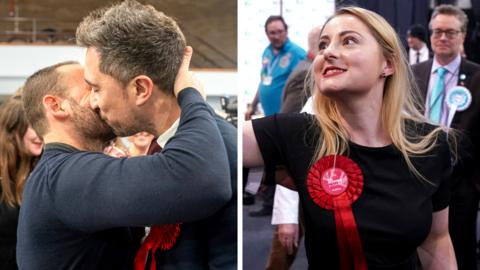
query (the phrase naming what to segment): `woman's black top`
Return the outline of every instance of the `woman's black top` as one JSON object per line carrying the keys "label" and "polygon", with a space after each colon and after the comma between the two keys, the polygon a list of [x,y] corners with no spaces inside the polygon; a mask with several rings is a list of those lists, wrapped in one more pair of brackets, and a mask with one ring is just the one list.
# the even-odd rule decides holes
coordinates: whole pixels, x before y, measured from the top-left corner
{"label": "woman's black top", "polygon": [[[439,138],[436,146],[429,154],[411,158],[415,167],[431,184],[414,176],[400,152],[392,145],[381,147],[366,147],[350,142],[348,157],[358,164],[364,176],[364,187],[359,199],[352,204],[352,210],[354,215],[369,269],[414,269],[417,261],[416,249],[426,238],[430,231],[433,212],[441,210],[448,206],[450,197],[448,180],[451,170],[451,157],[449,148],[445,138]],[[313,116],[305,114],[280,114],[252,121],[255,134],[266,168],[272,169],[278,166],[286,166],[295,182],[304,211],[305,227],[305,245],[310,269],[339,269],[339,259],[334,216],[332,211],[323,209],[316,204],[309,195],[306,184],[306,177],[309,171],[319,137],[320,131]],[[410,131],[425,134],[434,127],[426,125],[410,127]]]}

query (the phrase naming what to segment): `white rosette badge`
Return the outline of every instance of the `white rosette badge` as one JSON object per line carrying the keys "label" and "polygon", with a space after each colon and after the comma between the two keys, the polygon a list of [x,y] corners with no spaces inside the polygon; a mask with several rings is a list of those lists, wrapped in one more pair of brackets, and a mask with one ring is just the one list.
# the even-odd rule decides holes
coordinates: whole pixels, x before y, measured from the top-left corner
{"label": "white rosette badge", "polygon": [[450,89],[447,94],[445,102],[446,102],[448,107],[449,107],[449,111],[447,121],[447,126],[450,127],[452,121],[454,116],[457,111],[463,111],[467,109],[470,105],[472,101],[472,97],[470,91],[466,88],[462,86],[457,86]]}

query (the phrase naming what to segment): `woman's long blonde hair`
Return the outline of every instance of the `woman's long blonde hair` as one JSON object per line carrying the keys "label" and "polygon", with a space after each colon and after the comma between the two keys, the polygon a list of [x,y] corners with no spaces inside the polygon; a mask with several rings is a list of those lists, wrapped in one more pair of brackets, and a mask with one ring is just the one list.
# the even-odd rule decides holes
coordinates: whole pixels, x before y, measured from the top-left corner
{"label": "woman's long blonde hair", "polygon": [[[326,22],[324,26],[333,18],[344,14],[355,16],[367,26],[379,45],[385,58],[390,61],[395,72],[385,79],[383,99],[381,114],[383,124],[393,144],[402,154],[410,170],[419,177],[425,180],[412,164],[410,157],[427,153],[434,147],[441,128],[436,128],[425,136],[421,136],[415,132],[408,132],[407,121],[412,121],[416,123],[423,123],[428,121],[419,111],[420,105],[418,91],[412,72],[405,56],[405,52],[395,31],[384,18],[373,12],[359,7],[345,7],[336,11],[334,15]],[[317,122],[321,130],[321,135],[317,148],[314,162],[324,156],[334,154],[340,154],[348,152],[348,145],[349,135],[346,129],[341,123],[341,116],[334,100],[317,92],[314,96],[314,110]],[[312,92],[316,89],[314,80],[310,79]]]}
{"label": "woman's long blonde hair", "polygon": [[1,194],[0,198],[0,202],[4,203],[11,207],[20,205],[22,198],[22,194],[26,179],[32,169],[37,158],[30,155],[24,147],[23,138],[29,126],[22,104],[20,96],[16,95],[8,100],[0,106],[0,190]]}

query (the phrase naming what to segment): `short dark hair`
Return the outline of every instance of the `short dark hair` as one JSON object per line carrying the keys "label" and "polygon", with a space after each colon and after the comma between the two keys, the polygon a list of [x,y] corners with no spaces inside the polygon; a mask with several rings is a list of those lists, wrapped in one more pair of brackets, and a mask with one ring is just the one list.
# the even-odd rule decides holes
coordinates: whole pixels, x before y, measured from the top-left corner
{"label": "short dark hair", "polygon": [[425,28],[420,24],[415,24],[410,27],[407,32],[407,35],[417,38],[425,43],[427,42],[427,32]]}
{"label": "short dark hair", "polygon": [[433,10],[431,17],[429,25],[430,30],[432,29],[431,24],[432,24],[432,20],[437,16],[441,14],[446,15],[454,16],[459,20],[461,24],[461,28],[460,30],[465,33],[467,31],[468,19],[468,18],[464,11],[459,8],[452,5],[443,4],[438,6]]}
{"label": "short dark hair", "polygon": [[276,21],[281,21],[285,29],[285,31],[288,31],[288,26],[285,22],[283,17],[280,15],[272,15],[267,18],[267,19],[264,26],[265,27],[265,31],[267,34],[267,27],[271,22]]}
{"label": "short dark hair", "polygon": [[186,42],[183,34],[175,21],[150,5],[143,5],[136,1],[128,0],[110,7],[97,9],[85,17],[76,30],[77,45],[96,48],[100,55],[100,71],[111,76],[125,85],[133,78],[142,74],[150,77],[157,87],[169,94],[173,94],[174,81],[182,60]]}
{"label": "short dark hair", "polygon": [[62,97],[66,97],[67,86],[63,84],[60,78],[60,74],[57,70],[57,68],[67,65],[80,64],[75,61],[68,61],[66,62],[62,62],[39,70],[27,78],[21,94],[24,108],[27,118],[33,128],[39,136],[43,137],[48,130],[48,125],[46,119],[42,100],[45,95],[54,95]]}

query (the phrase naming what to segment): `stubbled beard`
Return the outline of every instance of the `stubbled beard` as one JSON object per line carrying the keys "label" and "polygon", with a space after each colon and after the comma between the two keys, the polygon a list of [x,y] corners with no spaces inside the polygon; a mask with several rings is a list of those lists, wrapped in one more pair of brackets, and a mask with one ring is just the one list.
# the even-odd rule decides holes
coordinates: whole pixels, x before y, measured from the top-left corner
{"label": "stubbled beard", "polygon": [[74,112],[72,120],[79,135],[84,138],[86,142],[92,142],[102,144],[106,144],[111,140],[116,137],[112,129],[106,122],[102,120],[98,112],[88,108],[83,107],[73,100],[70,100],[70,103]]}
{"label": "stubbled beard", "polygon": [[126,137],[131,136],[139,132],[144,131],[136,126],[126,125],[125,124],[127,123],[123,123],[119,125],[118,124],[112,125],[113,132],[118,136],[122,137]]}
{"label": "stubbled beard", "polygon": [[149,121],[152,119],[143,119],[141,114],[137,114],[132,110],[129,117],[121,122],[109,123],[112,128],[114,133],[118,136],[122,137],[126,137],[131,136],[143,131],[146,131],[152,134],[155,134],[155,126]]}

